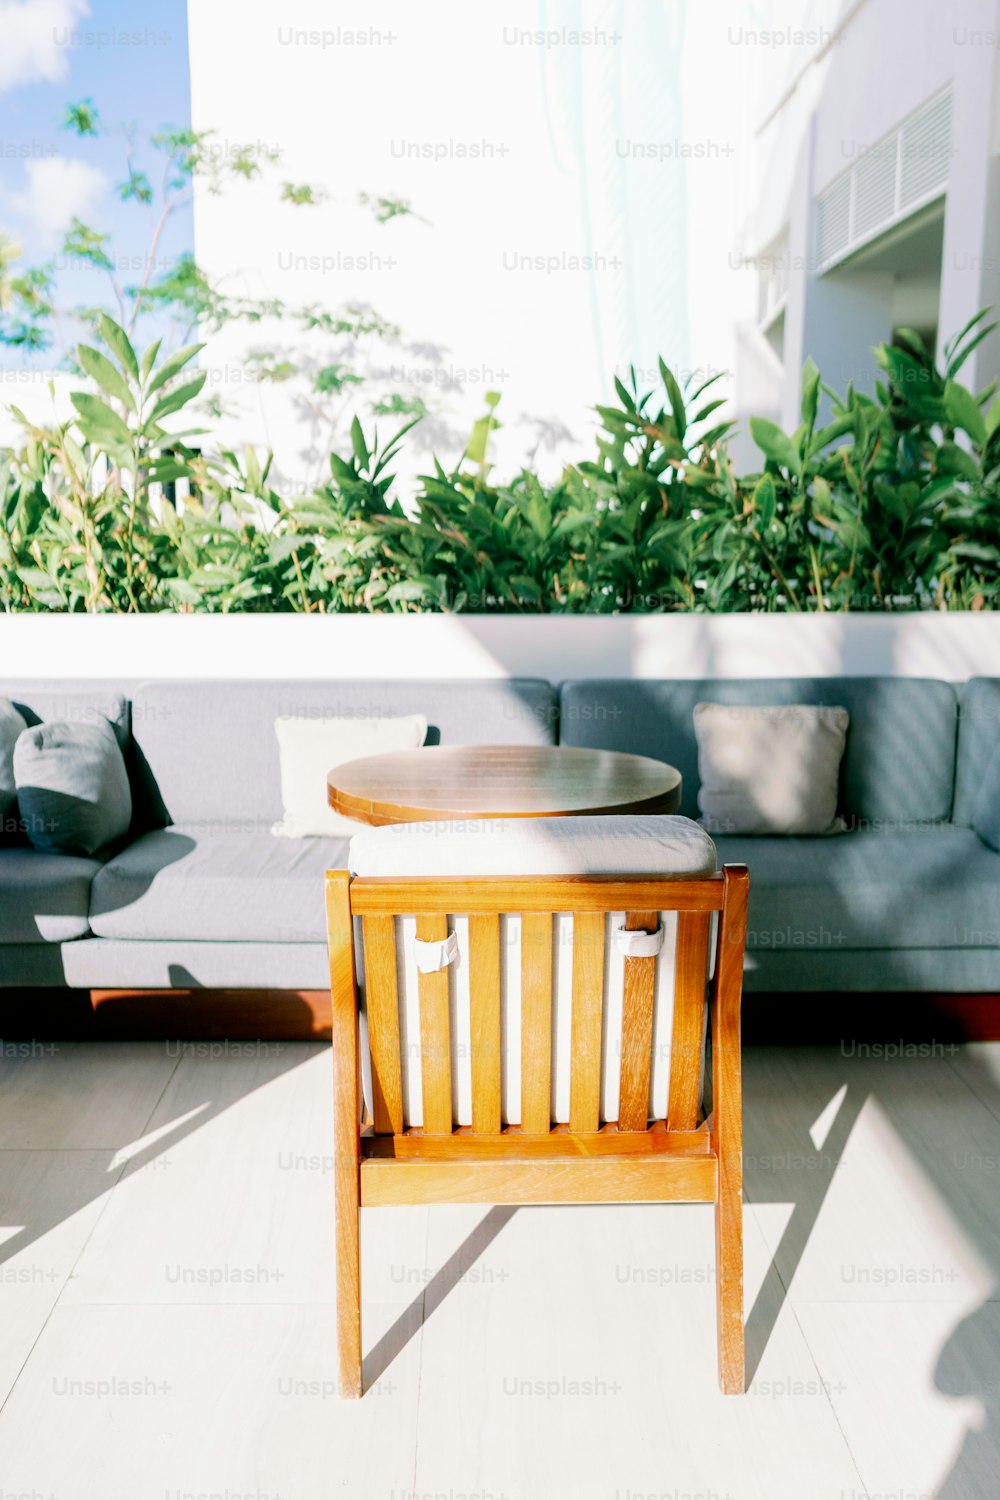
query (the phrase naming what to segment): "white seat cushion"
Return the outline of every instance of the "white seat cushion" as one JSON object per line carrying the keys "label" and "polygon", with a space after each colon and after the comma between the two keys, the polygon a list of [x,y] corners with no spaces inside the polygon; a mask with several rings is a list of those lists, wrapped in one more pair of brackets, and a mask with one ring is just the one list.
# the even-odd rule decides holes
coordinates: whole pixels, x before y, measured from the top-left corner
{"label": "white seat cushion", "polygon": [[[633,876],[705,875],[717,869],[716,847],[704,830],[687,818],[662,816],[615,816],[541,819],[507,819],[398,825],[361,832],[350,841],[349,866],[354,875],[392,877],[544,876],[602,874]],[[422,1124],[420,1042],[415,919],[409,916],[396,919],[397,964],[404,1122],[408,1127]],[[501,917],[501,996],[502,1112],[504,1123],[520,1123],[520,916]],[[552,1119],[558,1123],[569,1123],[573,920],[570,914],[557,914],[553,924],[553,1014]],[[449,918],[449,929],[457,935],[459,957],[450,967],[453,1114],[458,1125],[471,1125],[470,1017],[467,918],[458,912]],[[605,998],[602,1054],[601,1121],[618,1119],[624,952],[612,932],[624,925],[624,911],[607,915],[605,934]],[[676,913],[660,913],[664,944],[657,958],[649,1117],[666,1117],[673,1014]],[[370,1109],[369,1059],[364,1051],[365,1097]],[[358,933],[359,989],[364,994],[363,961]]]}

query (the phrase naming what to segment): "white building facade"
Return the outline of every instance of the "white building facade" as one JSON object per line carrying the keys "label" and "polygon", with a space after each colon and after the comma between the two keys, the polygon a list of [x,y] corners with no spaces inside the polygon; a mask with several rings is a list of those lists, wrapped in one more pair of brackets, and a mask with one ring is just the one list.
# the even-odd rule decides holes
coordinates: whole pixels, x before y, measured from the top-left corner
{"label": "white building facade", "polygon": [[[995,0],[833,0],[809,8],[807,22],[786,4],[771,6],[769,25],[786,45],[768,47],[747,29],[747,80],[757,79],[752,200],[741,230],[741,253],[758,268],[757,319],[742,337],[738,376],[738,404],[767,410],[790,428],[797,426],[800,366],[811,355],[831,387],[872,389],[876,373],[870,350],[902,328],[913,328],[937,350],[984,306],[1000,307],[1000,205],[998,201],[998,113],[1000,106],[1000,9]],[[963,382],[979,390],[1000,371],[1000,342],[995,334],[978,347],[962,373]]]}

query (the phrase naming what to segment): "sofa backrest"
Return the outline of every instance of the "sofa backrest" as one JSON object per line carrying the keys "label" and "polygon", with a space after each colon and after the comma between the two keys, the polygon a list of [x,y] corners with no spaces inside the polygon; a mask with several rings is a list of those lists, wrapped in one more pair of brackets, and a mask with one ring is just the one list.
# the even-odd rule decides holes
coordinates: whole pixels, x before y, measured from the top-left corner
{"label": "sofa backrest", "polygon": [[926,679],[833,677],[829,678],[762,679],[638,680],[611,679],[565,682],[560,689],[560,743],[626,751],[662,759],[680,770],[684,781],[680,813],[697,818],[699,781],[693,710],[698,701],[708,701],[741,706],[803,703],[846,707],[851,718],[841,775],[840,808],[851,824],[887,826],[923,826],[950,820],[955,776],[958,697],[954,684]]}
{"label": "sofa backrest", "polygon": [[976,677],[959,686],[959,722],[953,819],[958,824],[971,827],[974,802],[981,782],[988,766],[1000,743],[1000,677]]}
{"label": "sofa backrest", "polygon": [[125,749],[129,739],[129,691],[119,683],[100,681],[89,683],[63,683],[51,681],[15,680],[0,683],[0,695],[10,699],[30,726],[45,722],[62,721],[78,724],[92,723],[102,717],[110,721],[120,745]]}
{"label": "sofa backrest", "polygon": [[537,679],[427,680],[399,681],[160,681],[138,684],[132,698],[132,733],[144,780],[144,798],[149,824],[179,823],[268,826],[281,817],[280,763],[274,721],[278,716],[371,718],[424,713],[429,721],[427,744],[553,744],[556,737],[556,693],[549,683]]}

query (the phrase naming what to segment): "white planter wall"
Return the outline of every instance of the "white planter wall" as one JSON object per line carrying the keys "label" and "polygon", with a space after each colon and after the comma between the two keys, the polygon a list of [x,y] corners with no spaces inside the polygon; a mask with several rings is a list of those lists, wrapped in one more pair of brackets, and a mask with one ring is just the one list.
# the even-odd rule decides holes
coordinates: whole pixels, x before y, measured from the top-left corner
{"label": "white planter wall", "polygon": [[553,681],[584,676],[676,677],[717,676],[866,675],[928,676],[959,680],[975,675],[1000,675],[1000,614],[841,616],[684,615],[616,617],[392,616],[152,616],[138,617],[0,616],[0,677],[229,678],[541,676]]}

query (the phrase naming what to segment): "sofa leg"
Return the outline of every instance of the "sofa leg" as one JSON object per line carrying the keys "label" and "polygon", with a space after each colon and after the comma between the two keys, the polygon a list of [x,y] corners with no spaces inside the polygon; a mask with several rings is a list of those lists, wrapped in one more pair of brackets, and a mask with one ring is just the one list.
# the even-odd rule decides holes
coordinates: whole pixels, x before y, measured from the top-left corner
{"label": "sofa leg", "polygon": [[336,1226],[336,1298],[339,1378],[339,1394],[345,1398],[359,1398],[362,1394],[360,1272],[360,1208],[358,1198],[358,1169],[355,1161],[336,1162],[335,1208]]}

